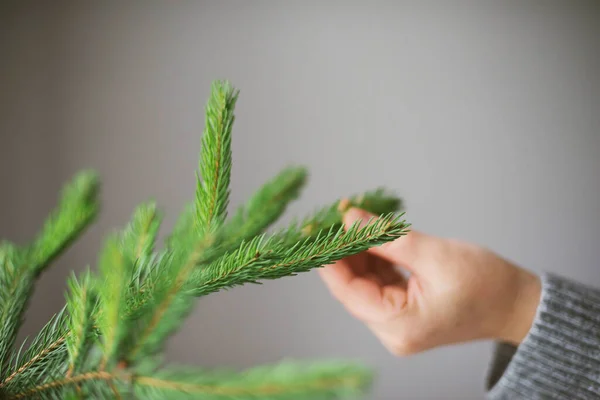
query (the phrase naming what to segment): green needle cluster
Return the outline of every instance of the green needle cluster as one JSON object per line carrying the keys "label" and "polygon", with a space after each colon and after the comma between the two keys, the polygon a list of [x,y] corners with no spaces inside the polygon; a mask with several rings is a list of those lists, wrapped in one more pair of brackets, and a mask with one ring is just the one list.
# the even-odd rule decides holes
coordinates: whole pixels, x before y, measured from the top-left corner
{"label": "green needle cluster", "polygon": [[[286,362],[239,371],[224,369],[214,371],[191,366],[168,365],[163,360],[165,343],[184,323],[198,297],[244,284],[296,275],[399,238],[407,232],[408,224],[400,218],[401,200],[381,189],[341,199],[273,233],[267,233],[268,229],[285,211],[289,203],[297,199],[308,177],[304,167],[289,166],[257,190],[245,204],[228,216],[232,160],[231,143],[238,92],[227,82],[213,82],[205,111],[206,121],[202,138],[195,198],[186,208],[161,247],[157,242],[163,214],[154,202],[141,203],[133,212],[129,224],[106,238],[94,268],[70,276],[67,283],[66,304],[35,337],[19,345],[15,341],[36,280],[90,225],[98,213],[99,178],[93,171],[81,171],[63,188],[58,204],[32,242],[22,247],[8,241],[0,241],[0,399],[203,399],[207,400],[246,399],[271,399],[275,400],[356,398],[368,390],[373,373],[364,366],[345,361]],[[342,213],[350,206],[358,206],[381,216],[376,221],[363,227],[342,225]]]}

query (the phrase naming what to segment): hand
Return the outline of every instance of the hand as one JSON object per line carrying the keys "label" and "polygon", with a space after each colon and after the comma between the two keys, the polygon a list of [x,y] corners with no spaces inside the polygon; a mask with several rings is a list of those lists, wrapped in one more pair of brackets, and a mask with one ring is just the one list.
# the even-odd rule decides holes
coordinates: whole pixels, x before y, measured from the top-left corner
{"label": "hand", "polygon": [[[537,276],[520,268],[479,246],[459,241],[436,237],[413,231],[396,240],[322,268],[318,271],[332,294],[357,318],[366,324],[388,349],[395,355],[408,355],[440,346],[475,340],[490,339],[519,344],[529,331],[540,300],[541,284]],[[361,210],[351,208],[343,218],[347,226],[359,219],[364,224],[373,216]],[[402,274],[394,266],[402,267],[409,274]]]}

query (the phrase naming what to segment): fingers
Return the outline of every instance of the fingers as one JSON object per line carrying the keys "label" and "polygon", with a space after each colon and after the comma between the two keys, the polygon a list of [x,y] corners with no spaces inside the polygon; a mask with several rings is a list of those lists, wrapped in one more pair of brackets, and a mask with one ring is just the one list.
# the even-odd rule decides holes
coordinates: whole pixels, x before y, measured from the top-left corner
{"label": "fingers", "polygon": [[[407,296],[404,284],[397,284],[398,277],[388,285],[385,278],[376,274],[367,273],[366,275],[357,274],[349,258],[318,270],[324,282],[334,297],[343,304],[352,315],[366,322],[379,322],[388,320],[402,311],[406,304]],[[365,259],[359,261],[365,262]]]}
{"label": "fingers", "polygon": [[[388,321],[404,311],[408,304],[407,283],[402,274],[393,267],[399,265],[410,270],[418,252],[418,244],[422,235],[414,232],[395,241],[379,247],[372,248],[367,251],[344,259],[318,270],[321,277],[333,296],[345,306],[352,315],[366,322],[383,322]],[[349,226],[359,220],[363,227],[370,219],[374,219],[374,215],[359,209],[351,208],[344,216],[344,225]]]}
{"label": "fingers", "polygon": [[352,315],[367,323],[381,323],[390,321],[400,315],[405,309],[407,305],[407,293],[402,287],[395,285],[390,285],[382,286],[371,280],[360,277],[356,277],[346,288],[339,300]]}
{"label": "fingers", "polygon": [[319,274],[329,290],[331,291],[334,296],[339,298],[343,290],[356,276],[349,264],[348,260],[341,260],[333,264],[326,266],[317,270]]}
{"label": "fingers", "polygon": [[372,266],[371,269],[375,272],[372,272],[381,278],[382,285],[391,285],[396,284],[405,287],[407,282],[404,276],[395,266],[391,264],[387,261],[379,257],[374,256],[369,253],[369,257],[373,260],[371,262]]}
{"label": "fingers", "polygon": [[[381,258],[395,265],[399,265],[408,269],[414,272],[415,264],[419,254],[419,250],[428,237],[418,232],[412,231],[392,242],[387,243],[380,246],[370,248],[368,252]],[[350,226],[360,220],[361,227],[367,224],[369,220],[376,216],[361,209],[354,208],[350,208],[344,216],[344,225]]]}

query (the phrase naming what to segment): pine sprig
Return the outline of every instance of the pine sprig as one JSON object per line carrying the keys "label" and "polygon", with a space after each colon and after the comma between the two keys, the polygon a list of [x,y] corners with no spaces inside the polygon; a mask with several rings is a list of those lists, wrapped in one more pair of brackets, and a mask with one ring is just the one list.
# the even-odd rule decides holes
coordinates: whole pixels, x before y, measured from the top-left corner
{"label": "pine sprig", "polygon": [[0,389],[9,389],[42,384],[46,378],[57,371],[63,371],[67,359],[66,340],[69,333],[65,308],[64,308],[51,319],[33,339],[28,346],[26,339],[18,350],[11,355],[8,364],[10,368],[0,384]]}
{"label": "pine sprig", "polygon": [[196,195],[196,219],[198,232],[202,235],[219,227],[225,219],[229,198],[229,188],[232,162],[231,153],[231,132],[234,121],[234,111],[238,93],[228,82],[213,82],[211,95],[206,108],[206,120],[202,143],[199,167],[199,174]]}
{"label": "pine sprig", "polygon": [[[200,399],[212,400],[237,399],[286,400],[316,398],[324,400],[358,395],[372,384],[372,374],[368,369],[354,364],[337,362],[305,364],[288,362],[284,362],[276,365],[263,366],[240,372],[223,370],[219,371],[208,371],[195,368],[173,367],[158,371],[151,375],[132,378],[134,394],[139,398],[147,400],[158,399]],[[23,399],[36,396],[46,399],[58,399],[65,389],[82,384],[88,392],[92,390],[107,392],[106,388],[111,382],[122,386],[129,377],[103,371],[95,371],[52,380],[11,396],[11,400]]]}
{"label": "pine sprig", "polygon": [[305,270],[329,264],[338,260],[364,251],[371,247],[378,246],[387,242],[395,240],[406,234],[408,230],[408,224],[402,220],[402,214],[389,213],[378,218],[367,222],[365,226],[355,223],[347,228],[333,226],[327,231],[323,230],[317,233],[314,238],[308,238],[291,247],[287,246],[286,236],[284,234],[275,250],[280,254],[280,261],[271,268],[275,269],[285,267],[293,267]]}
{"label": "pine sprig", "polygon": [[[231,133],[238,92],[227,82],[215,82],[206,109],[206,123],[202,143],[195,200],[181,216],[162,250],[156,244],[162,216],[153,201],[137,206],[126,229],[108,237],[99,257],[98,272],[87,271],[77,278],[74,274],[69,277],[65,308],[51,320],[31,342],[14,350],[14,341],[36,278],[50,263],[78,237],[97,213],[98,180],[94,173],[85,170],[64,188],[59,204],[46,221],[41,232],[29,246],[18,247],[6,241],[0,244],[0,399],[58,399],[79,400],[101,398],[183,399],[199,398],[211,400],[256,399],[287,400],[314,399],[337,399],[362,393],[368,388],[371,378],[369,369],[351,364],[339,363],[305,365],[290,363],[254,368],[247,371],[211,371],[163,366],[162,357],[167,339],[182,326],[197,297],[243,284],[296,275],[399,238],[406,233],[408,225],[397,212],[401,207],[400,199],[380,190],[338,201],[272,234],[264,233],[299,195],[308,174],[302,167],[288,167],[262,187],[227,220],[231,166]],[[353,205],[381,216],[365,225],[342,226],[342,214]]]}
{"label": "pine sprig", "polygon": [[[195,231],[190,232],[185,228],[189,226],[185,222],[176,226],[176,232],[184,232],[179,237],[178,249],[174,250],[170,257],[170,264],[157,275],[157,282],[151,282],[154,292],[152,302],[146,304],[140,315],[140,330],[138,344],[134,346],[128,357],[133,360],[151,355],[161,349],[165,339],[173,332],[181,321],[191,310],[192,302],[188,295],[180,292],[195,268],[207,257],[208,249],[214,242],[215,233],[224,222],[229,201],[229,187],[231,171],[231,132],[234,121],[234,111],[238,93],[228,82],[215,82],[212,86],[211,96],[206,107],[206,120],[201,149],[195,207]],[[170,320],[164,323],[165,315],[169,315]]]}
{"label": "pine sprig", "polygon": [[98,329],[102,337],[103,357],[101,369],[116,363],[121,355],[120,343],[129,332],[129,321],[121,317],[126,314],[129,290],[129,284],[133,270],[133,266],[128,258],[124,256],[117,234],[108,239],[100,257],[99,265],[100,277],[97,287],[100,310],[98,317]]}
{"label": "pine sprig", "polygon": [[85,272],[79,280],[78,280],[74,274],[69,278],[68,285],[69,291],[67,295],[67,310],[69,316],[67,322],[69,333],[66,337],[66,345],[69,357],[68,376],[79,372],[80,367],[84,360],[91,345],[89,338],[93,331],[93,327],[94,319],[97,315],[97,299],[92,286],[92,278],[90,272]]}
{"label": "pine sprig", "polygon": [[[9,400],[32,399],[32,398],[44,400],[63,400],[65,391],[80,385],[86,385],[88,393],[92,390],[96,392],[110,393],[109,385],[119,378],[115,374],[104,371],[92,371],[67,377],[54,374],[44,383],[28,387],[24,389],[8,395],[5,399]],[[84,398],[110,398],[119,399],[122,397],[113,393],[111,397],[106,396],[100,397],[89,397],[85,396]],[[77,396],[70,392],[69,397]]]}
{"label": "pine sprig", "polygon": [[98,176],[95,172],[87,170],[79,173],[62,190],[62,194],[58,205],[45,222],[41,231],[29,250],[28,261],[29,267],[39,273],[45,268],[65,249],[72,243],[95,218],[99,210],[98,196],[99,184]]}
{"label": "pine sprig", "polygon": [[[220,279],[207,279],[207,274],[218,276],[226,276],[233,271],[239,271],[239,276],[246,274],[251,277],[255,273],[252,268],[264,264],[276,264],[275,246],[284,250],[297,243],[305,246],[314,240],[319,232],[323,234],[332,231],[341,231],[343,211],[351,207],[359,207],[373,213],[386,214],[399,210],[401,206],[401,200],[380,188],[372,191],[337,201],[290,225],[273,235],[256,235],[238,245],[238,247],[222,255],[227,247],[222,241],[212,249],[211,253],[204,256],[205,261],[213,261],[202,268],[193,269],[186,288],[196,296],[201,296],[221,289]],[[249,201],[244,207],[245,213],[239,212],[223,225],[223,230],[219,231],[225,242],[231,244],[246,235],[235,232],[234,226],[253,225],[252,220],[256,220],[252,213],[260,213],[260,201],[253,204]],[[291,176],[296,175],[295,185],[289,184],[299,190],[301,186],[302,168],[297,169],[286,169],[278,177],[288,176],[287,182],[292,182]],[[247,283],[257,283],[257,280],[240,279],[238,283],[222,286],[225,288]],[[152,284],[157,278],[146,282],[144,294],[153,292]],[[137,309],[148,300],[141,296],[137,298],[138,304],[132,305],[132,309]],[[252,197],[256,199],[264,197],[259,193],[272,192],[263,188]],[[397,221],[405,232],[409,226],[405,221]],[[236,217],[248,214],[244,222],[236,221]],[[211,282],[209,286],[218,285],[212,289],[206,288],[207,282]],[[287,180],[276,178],[269,183]],[[225,233],[231,231],[233,236],[229,236]],[[181,235],[179,241],[187,236]],[[393,236],[387,240],[395,240]],[[320,240],[327,241],[327,237]],[[222,256],[214,260],[218,255]]]}
{"label": "pine sprig", "polygon": [[27,307],[35,278],[35,272],[26,265],[23,251],[19,251],[15,246],[5,241],[0,247],[0,360],[0,377],[5,377],[8,370],[7,362],[17,336],[18,331],[22,323],[23,316]]}
{"label": "pine sprig", "polygon": [[[376,215],[380,215],[402,210],[402,203],[401,199],[387,192],[382,187],[362,194],[340,199],[333,203],[317,210],[300,221],[294,221],[288,231],[288,235],[290,239],[289,243],[294,243],[300,237],[313,235],[324,229],[328,229],[332,227],[339,227],[342,223],[343,214],[351,207],[357,207]],[[291,230],[296,230],[296,237],[290,234]]]}
{"label": "pine sprig", "polygon": [[97,192],[99,186],[96,174],[90,171],[83,171],[75,176],[70,183],[64,186],[58,206],[51,214],[44,224],[41,231],[31,245],[24,248],[17,248],[13,245],[5,244],[0,252],[0,265],[2,272],[0,279],[0,376],[8,369],[5,363],[14,343],[31,295],[37,275],[42,271],[86,228],[98,212]]}
{"label": "pine sprig", "polygon": [[194,271],[187,284],[189,292],[195,296],[202,296],[212,292],[218,291],[222,288],[229,287],[246,283],[256,283],[255,270],[264,267],[274,264],[278,258],[270,251],[263,251],[267,246],[268,239],[265,235],[261,235],[246,243],[242,243],[236,250],[226,254],[205,267]]}
{"label": "pine sprig", "polygon": [[[142,263],[134,270],[132,282],[129,289],[130,293],[128,297],[127,317],[133,320],[140,320],[142,313],[148,311],[143,308],[148,303],[155,300],[158,295],[157,287],[161,287],[166,282],[162,279],[165,275],[165,269],[169,268],[173,256],[173,252],[169,250],[165,250],[159,252],[148,258],[144,259]],[[138,274],[137,270],[142,270],[146,271],[142,280]]]}
{"label": "pine sprig", "polygon": [[124,250],[126,259],[127,257],[130,263],[135,265],[141,260],[149,257],[153,254],[157,236],[160,226],[162,217],[157,208],[155,202],[148,202],[140,205],[135,209],[130,222],[123,234],[123,242],[122,246]]}
{"label": "pine sprig", "polygon": [[148,202],[140,205],[136,208],[131,218],[130,222],[122,234],[122,247],[124,252],[124,256],[129,264],[133,266],[132,284],[132,290],[139,291],[141,286],[148,275],[150,275],[155,264],[153,258],[156,258],[155,248],[157,237],[161,224],[162,216],[154,202]]}
{"label": "pine sprig", "polygon": [[334,362],[307,365],[300,363],[284,362],[279,364],[259,367],[240,372],[230,371],[205,371],[194,368],[173,367],[157,372],[151,376],[141,376],[134,381],[135,393],[141,398],[149,400],[156,399],[195,399],[216,400],[231,399],[248,400],[252,399],[271,400],[315,399],[332,399],[359,394],[370,386],[372,378],[370,370],[350,363]]}
{"label": "pine sprig", "polygon": [[[361,228],[355,224],[346,231],[343,227],[332,227],[328,230],[321,231],[313,238],[307,238],[291,247],[287,246],[288,239],[285,232],[274,235],[267,239],[260,237],[243,245],[236,251],[226,255],[197,273],[190,282],[192,293],[197,296],[203,296],[227,288],[268,279],[277,279],[287,276],[292,276],[333,262],[340,259],[365,250],[370,247],[379,245],[397,239],[407,232],[408,225],[394,214],[389,214]],[[296,232],[291,230],[293,236]]]}
{"label": "pine sprig", "polygon": [[137,339],[135,345],[131,348],[126,357],[128,361],[139,363],[145,357],[152,355],[161,349],[168,336],[181,324],[183,318],[191,311],[192,299],[183,290],[190,276],[197,267],[202,264],[203,254],[207,253],[212,243],[212,235],[208,234],[191,245],[186,245],[178,249],[164,254],[161,258],[163,265],[158,267],[156,277],[150,285],[153,294],[151,302],[146,302],[139,312],[137,321],[138,331],[135,335]]}

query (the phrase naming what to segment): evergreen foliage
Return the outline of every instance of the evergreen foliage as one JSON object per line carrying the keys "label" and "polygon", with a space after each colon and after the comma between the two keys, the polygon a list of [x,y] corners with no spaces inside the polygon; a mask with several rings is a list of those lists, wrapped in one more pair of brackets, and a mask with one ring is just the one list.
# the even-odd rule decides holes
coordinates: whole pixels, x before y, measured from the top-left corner
{"label": "evergreen foliage", "polygon": [[[14,344],[34,285],[41,272],[80,236],[98,213],[99,180],[94,172],[82,171],[64,188],[57,207],[44,223],[40,232],[27,247],[0,241],[0,399],[196,399],[215,400],[238,399],[268,399],[277,400],[354,398],[368,389],[371,379],[370,369],[350,362],[330,361],[307,363],[283,362],[242,371],[224,370],[211,371],[193,367],[164,365],[162,355],[166,341],[183,324],[198,297],[240,285],[295,275],[398,238],[406,233],[408,226],[402,219],[400,199],[380,189],[338,201],[271,234],[266,231],[285,211],[289,203],[298,197],[308,175],[303,167],[291,166],[269,181],[228,217],[230,176],[232,167],[231,136],[238,93],[229,82],[213,82],[206,110],[206,121],[201,147],[195,200],[187,206],[163,246],[156,245],[162,214],[154,202],[143,203],[135,209],[128,225],[108,237],[99,255],[96,268],[68,278],[65,307],[50,320],[36,336],[20,345]],[[363,227],[356,225],[344,229],[341,220],[343,211],[350,206],[359,206],[381,216],[378,220]]]}

